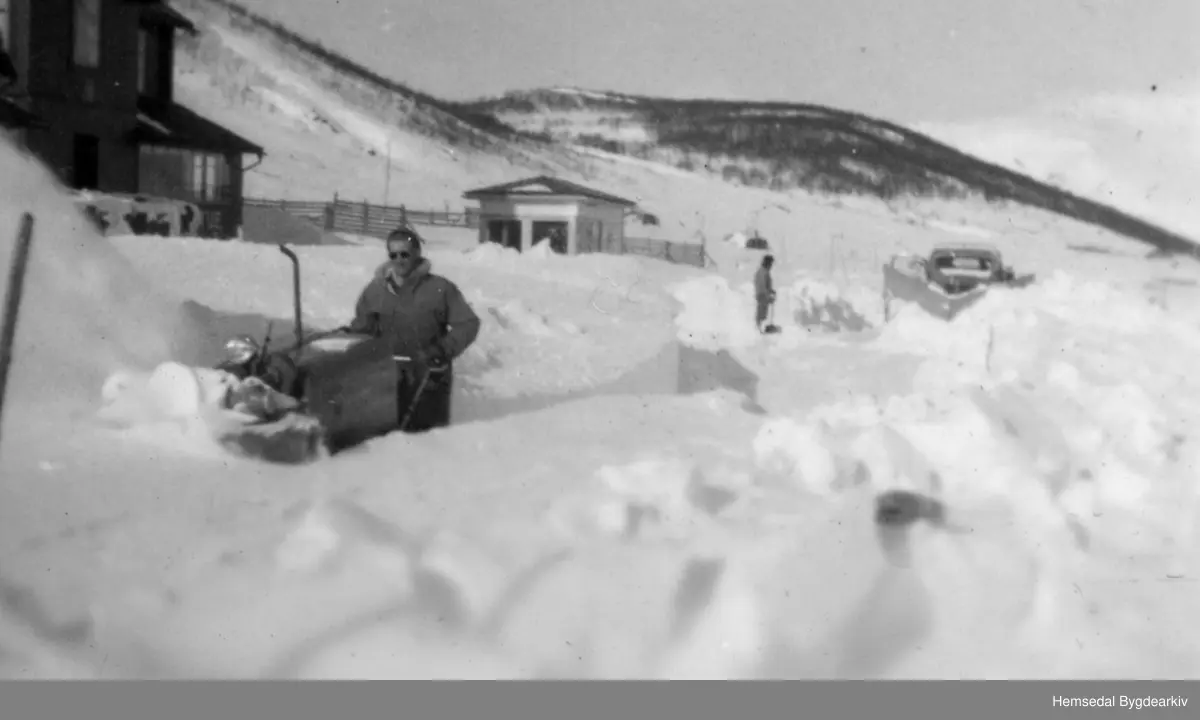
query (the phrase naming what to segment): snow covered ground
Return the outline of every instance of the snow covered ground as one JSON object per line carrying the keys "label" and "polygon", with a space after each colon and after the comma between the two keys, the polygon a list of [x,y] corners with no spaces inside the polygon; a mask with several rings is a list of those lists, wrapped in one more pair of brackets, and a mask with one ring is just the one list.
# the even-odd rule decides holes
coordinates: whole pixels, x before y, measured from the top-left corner
{"label": "snow covered ground", "polygon": [[[290,324],[289,265],[274,247],[187,239],[97,237],[42,168],[4,146],[0,226],[9,238],[22,208],[37,214],[37,236],[0,454],[0,675],[15,677],[1171,677],[1200,676],[1200,640],[1190,620],[1196,604],[1197,388],[1189,360],[1200,347],[1194,262],[1146,259],[1144,247],[1036,213],[950,205],[883,213],[874,208],[811,206],[803,233],[777,235],[780,336],[764,338],[752,332],[749,280],[760,253],[714,244],[715,273],[627,257],[563,258],[508,254],[441,230],[430,246],[434,267],[461,285],[485,322],[480,339],[461,363],[456,427],[417,437],[387,437],[311,467],[283,468],[233,457],[214,448],[203,418],[161,410],[131,425],[100,422],[101,386],[115,371],[146,373],[167,359],[205,365],[230,331],[260,331],[269,318]],[[877,268],[889,252],[945,238],[930,221],[982,230],[1019,269],[1037,272],[1042,282],[1023,292],[996,292],[948,325],[905,311],[885,327],[879,321]],[[364,240],[358,246],[301,248],[306,324],[340,324],[382,250]],[[910,522],[878,523],[881,498],[891,514],[911,513]]]}
{"label": "snow covered ground", "polygon": [[[1200,271],[1191,259],[1148,259],[1146,246],[1039,211],[979,203],[822,198],[742,187],[599,151],[513,151],[512,156],[442,145],[409,122],[412,111],[226,26],[206,33],[181,65],[180,99],[268,148],[268,159],[248,176],[248,192],[266,196],[380,198],[387,154],[391,153],[393,203],[459,207],[464,189],[548,171],[635,199],[663,222],[652,234],[675,241],[708,240],[709,272],[630,257],[564,258],[475,247],[473,232],[427,227],[434,269],[460,284],[485,323],[478,342],[459,363],[454,427],[419,437],[386,437],[312,467],[286,469],[229,456],[212,442],[210,421],[188,397],[151,395],[134,423],[103,421],[101,388],[117,373],[170,380],[213,361],[229,333],[290,330],[290,265],[273,246],[143,237],[99,238],[41,167],[0,147],[0,262],[7,262],[19,210],[37,214],[37,237],[0,447],[0,676],[109,677],[1198,677],[1200,640],[1190,621],[1196,602],[1196,385],[1188,363],[1200,338]],[[1019,272],[1036,272],[1042,282],[1023,292],[997,292],[949,325],[906,311],[882,326],[878,269],[891,253],[962,240],[996,244]],[[306,325],[340,325],[382,252],[377,240],[352,237],[346,247],[300,247]],[[781,335],[765,339],[753,331],[750,280],[761,255],[719,240],[754,228],[773,243]],[[924,520],[886,528],[874,521],[880,496],[904,488]]]}

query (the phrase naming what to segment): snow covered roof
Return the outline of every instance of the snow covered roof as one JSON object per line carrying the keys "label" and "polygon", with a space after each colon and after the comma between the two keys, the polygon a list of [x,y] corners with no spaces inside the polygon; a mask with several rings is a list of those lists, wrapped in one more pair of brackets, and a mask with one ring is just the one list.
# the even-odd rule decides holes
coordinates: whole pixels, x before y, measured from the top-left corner
{"label": "snow covered roof", "polygon": [[265,152],[264,148],[185,107],[175,103],[160,108],[139,102],[138,124],[132,136],[136,141],[154,144],[163,144],[215,151],[244,153],[262,156]]}
{"label": "snow covered roof", "polygon": [[186,32],[192,35],[198,34],[198,30],[190,19],[161,0],[125,0],[126,4],[130,4],[143,6],[140,19],[145,24],[166,26]]}
{"label": "snow covered roof", "polygon": [[544,175],[522,179],[508,183],[484,187],[469,191],[462,196],[466,199],[479,199],[492,196],[530,196],[534,197],[557,196],[579,196],[630,207],[636,206],[636,202],[562,179]]}

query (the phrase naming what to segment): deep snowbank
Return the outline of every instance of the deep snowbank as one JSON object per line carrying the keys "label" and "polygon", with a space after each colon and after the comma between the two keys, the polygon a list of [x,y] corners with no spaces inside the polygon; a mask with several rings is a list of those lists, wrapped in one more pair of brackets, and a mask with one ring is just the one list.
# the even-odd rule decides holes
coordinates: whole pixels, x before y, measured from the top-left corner
{"label": "deep snowbank", "polygon": [[[758,447],[764,462],[781,463],[811,491],[827,495],[847,479],[845,468],[861,461],[871,482],[895,483],[974,503],[983,497],[1004,497],[1017,511],[1130,554],[1169,550],[1174,563],[1190,563],[1200,488],[1192,475],[1200,450],[1195,426],[1200,388],[1190,361],[1200,349],[1200,329],[1174,317],[1144,297],[1097,282],[1084,282],[1060,272],[1024,291],[995,291],[949,324],[907,307],[867,346],[871,350],[917,354],[926,358],[915,379],[916,393],[884,404],[860,398],[860,404],[826,408],[798,423],[784,418],[765,430]],[[853,426],[852,439],[837,437]],[[857,448],[847,455],[835,448]]]}
{"label": "deep snowbank", "polygon": [[[1200,330],[1188,313],[1172,316],[1135,278],[1123,287],[1056,272],[1026,291],[995,291],[950,324],[908,307],[876,334],[842,337],[860,353],[895,358],[923,357],[908,392],[881,396],[861,389],[813,408],[804,406],[805,384],[770,383],[776,409],[780,392],[794,392],[794,409],[767,419],[752,444],[760,477],[777,477],[805,495],[841,506],[861,496],[905,489],[938,499],[938,516],[931,516],[928,545],[901,553],[916,569],[927,618],[936,618],[922,649],[906,657],[902,674],[974,672],[1003,677],[1001,652],[931,669],[946,660],[949,627],[989,605],[1005,629],[995,640],[1031,663],[1025,673],[1079,676],[1121,674],[1117,668],[1158,664],[1146,628],[1126,610],[1113,610],[1120,625],[1100,632],[1097,610],[1080,600],[1082,578],[1111,575],[1131,557],[1139,558],[1143,572],[1158,579],[1194,572],[1200,488],[1193,475],[1200,451],[1195,424],[1200,385],[1188,368],[1200,347]],[[686,309],[680,317],[679,339],[713,350],[723,348],[768,379],[775,364],[811,382],[838,381],[853,368],[824,367],[827,376],[815,375],[813,359],[830,349],[830,343],[786,324],[783,337],[760,337],[750,328],[751,290],[733,291],[722,278],[708,278],[675,289]],[[1060,650],[1085,633],[1097,637],[1098,650],[1085,661],[1069,659]],[[993,624],[975,629],[980,638],[996,630]]]}
{"label": "deep snowbank", "polygon": [[[74,406],[94,399],[105,376],[125,366],[150,367],[171,357],[186,357],[198,351],[202,332],[169,296],[155,288],[154,279],[141,276],[114,247],[97,233],[72,198],[42,164],[6,140],[0,141],[0,233],[0,261],[5,267],[0,286],[7,286],[7,272],[21,212],[31,212],[35,217],[34,242],[18,331],[13,373],[10,379],[11,400],[18,406],[33,402],[40,407],[66,402]],[[8,410],[20,414],[19,406]]]}
{"label": "deep snowbank", "polygon": [[[784,352],[760,353],[776,340],[743,333],[753,316],[726,306],[741,297],[720,277],[678,283],[680,338],[760,372],[776,414],[765,419],[727,390],[694,397],[594,397],[493,422],[469,424],[419,438],[387,437],[322,465],[286,473],[250,463],[213,462],[116,446],[88,458],[94,498],[74,487],[57,498],[31,494],[21,517],[68,513],[89,529],[35,545],[13,565],[31,574],[53,562],[92,620],[82,643],[33,641],[19,650],[41,662],[42,675],[79,671],[120,676],[447,677],[1158,677],[1195,675],[1194,639],[1180,632],[1177,616],[1096,589],[1132,552],[1154,558],[1140,572],[1153,575],[1166,567],[1162,545],[1187,531],[1183,506],[1196,496],[1184,461],[1155,448],[1187,423],[1161,408],[1161,392],[1177,379],[1167,358],[1127,376],[1148,390],[1113,383],[1144,350],[1170,356],[1145,341],[1162,331],[1170,344],[1193,343],[1194,329],[1113,288],[1052,277],[1041,290],[990,296],[967,327],[948,328],[901,316],[874,340],[858,333],[798,334]],[[566,272],[578,259],[486,257],[491,248],[443,262],[497,297],[497,337],[541,338],[539,370],[551,368],[575,336],[560,332],[565,313],[581,309],[589,274]],[[178,277],[180,292],[202,291],[222,312],[266,310],[275,304],[255,295],[283,258],[245,256],[220,288]],[[312,298],[348,297],[377,258],[354,248],[305,249]],[[879,494],[900,488],[927,496],[923,519],[904,528],[883,529],[875,519]],[[866,391],[872,382],[842,352],[890,363],[902,353],[924,363],[916,378],[888,377],[891,396]],[[785,375],[844,384],[846,394],[814,409],[801,388],[777,381]],[[230,260],[230,244],[193,245],[189,271]],[[615,317],[608,352],[639,341],[623,328],[639,327],[635,305]],[[641,266],[627,257],[574,265],[613,272]],[[43,477],[46,488],[70,486],[75,469]],[[1007,340],[985,361],[986,340],[972,326]],[[341,304],[313,302],[313,314],[334,313]],[[59,597],[62,618],[83,613]],[[580,315],[581,328],[600,328],[604,322]],[[1196,395],[1186,384],[1176,403]],[[1131,470],[1154,484],[1130,482]]]}

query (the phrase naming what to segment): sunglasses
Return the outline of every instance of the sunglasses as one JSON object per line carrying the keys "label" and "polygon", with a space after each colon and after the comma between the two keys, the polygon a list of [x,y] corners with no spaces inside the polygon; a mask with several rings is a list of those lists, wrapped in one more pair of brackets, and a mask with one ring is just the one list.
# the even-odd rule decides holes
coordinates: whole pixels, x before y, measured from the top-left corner
{"label": "sunglasses", "polygon": [[409,259],[412,257],[412,253],[408,251],[403,251],[399,252],[389,252],[388,255],[389,259],[393,260],[400,259]]}

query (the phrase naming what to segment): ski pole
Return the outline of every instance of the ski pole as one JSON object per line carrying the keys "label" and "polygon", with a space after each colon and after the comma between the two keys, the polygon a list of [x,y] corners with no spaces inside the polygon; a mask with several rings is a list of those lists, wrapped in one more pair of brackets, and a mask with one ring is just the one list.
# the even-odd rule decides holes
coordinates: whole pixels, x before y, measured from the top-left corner
{"label": "ski pole", "polygon": [[29,213],[24,213],[21,218],[18,234],[10,269],[3,310],[3,327],[0,333],[0,421],[2,421],[8,378],[13,356],[16,328],[33,235],[34,217]]}

